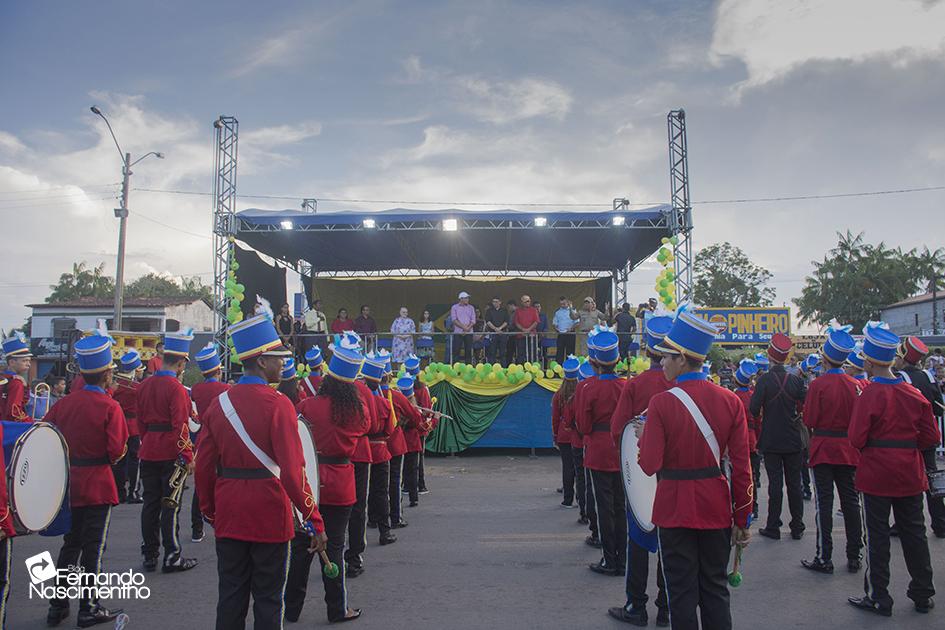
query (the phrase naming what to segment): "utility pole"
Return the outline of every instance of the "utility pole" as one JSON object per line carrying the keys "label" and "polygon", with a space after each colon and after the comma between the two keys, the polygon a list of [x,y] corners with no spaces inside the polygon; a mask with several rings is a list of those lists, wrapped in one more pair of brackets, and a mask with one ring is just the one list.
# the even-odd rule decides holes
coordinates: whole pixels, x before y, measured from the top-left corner
{"label": "utility pole", "polygon": [[937,288],[939,276],[933,271],[931,279],[932,307],[933,311],[932,324],[932,329],[933,335],[939,335],[938,322]]}

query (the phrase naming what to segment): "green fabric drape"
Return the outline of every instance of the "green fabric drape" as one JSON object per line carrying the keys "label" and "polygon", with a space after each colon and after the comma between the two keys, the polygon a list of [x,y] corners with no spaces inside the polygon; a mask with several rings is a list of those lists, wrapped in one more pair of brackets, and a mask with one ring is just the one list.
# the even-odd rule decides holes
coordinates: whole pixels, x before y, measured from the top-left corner
{"label": "green fabric drape", "polygon": [[435,430],[427,437],[426,450],[435,453],[453,453],[463,451],[477,441],[490,427],[505,405],[509,396],[484,396],[465,392],[444,381],[431,386],[431,395],[437,398],[435,408],[453,419],[442,419]]}

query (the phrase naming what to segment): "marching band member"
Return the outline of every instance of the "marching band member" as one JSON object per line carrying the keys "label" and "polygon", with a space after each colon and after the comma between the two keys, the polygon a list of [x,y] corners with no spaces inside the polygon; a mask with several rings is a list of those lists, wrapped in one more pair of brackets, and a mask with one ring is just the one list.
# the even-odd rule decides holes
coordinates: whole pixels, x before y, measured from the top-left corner
{"label": "marching band member", "polygon": [[310,374],[301,381],[301,386],[306,392],[306,397],[314,397],[317,393],[319,387],[323,377],[322,371],[324,366],[324,361],[319,346],[315,345],[306,352],[305,357],[306,364],[310,369]]}
{"label": "marching band member", "polygon": [[[918,337],[910,336],[903,340],[899,349],[896,365],[899,370],[899,375],[916,388],[929,402],[935,415],[936,410],[941,411],[943,404],[943,398],[942,393],[935,383],[934,377],[917,366],[928,353],[928,348]],[[945,500],[941,497],[935,498],[928,492],[926,496],[930,516],[931,528],[936,538],[945,538]],[[923,459],[928,472],[936,471],[936,446],[922,450]]]}
{"label": "marching band member", "polygon": [[[646,321],[644,331],[647,355],[651,362],[648,370],[626,381],[611,419],[610,429],[614,444],[620,445],[625,426],[635,418],[645,413],[653,396],[671,388],[673,383],[666,378],[660,365],[661,357],[654,350],[663,340],[672,326],[672,318],[667,316],[654,316]],[[649,550],[628,535],[627,539],[626,604],[621,607],[610,608],[608,612],[613,618],[638,626],[645,626],[649,620],[645,605],[649,598],[646,593],[649,564]],[[658,561],[657,572],[658,593],[656,600],[658,612],[656,622],[657,626],[669,626],[669,613],[661,567]],[[632,516],[626,509],[624,515],[629,527]]]}
{"label": "marching band member", "polygon": [[752,359],[743,359],[740,363],[733,376],[736,387],[734,391],[744,407],[748,425],[749,451],[754,485],[752,509],[752,517],[757,519],[758,513],[757,493],[760,488],[760,478],[761,456],[757,449],[757,443],[761,425],[761,418],[752,414],[750,408],[750,401],[754,391],[752,380],[759,370]]}
{"label": "marching band member", "polygon": [[[432,409],[435,401],[431,396],[429,389],[419,378],[421,360],[415,355],[410,353],[403,364],[407,374],[415,379],[415,395],[418,405],[423,408]],[[418,457],[418,496],[429,493],[425,483],[424,461],[426,437],[436,426],[439,420],[439,415],[425,413],[424,418],[428,425],[427,429],[421,432],[420,450]]]}
{"label": "marching band member", "polygon": [[[403,485],[407,492],[409,499],[409,507],[416,507],[418,503],[418,471],[419,453],[421,449],[421,434],[423,430],[423,415],[417,408],[415,382],[412,377],[405,375],[397,380],[396,386],[398,391],[394,393],[395,407],[399,421],[402,427],[407,449],[403,461]],[[397,393],[402,394],[399,399]]]}
{"label": "marching band member", "polygon": [[[203,515],[215,530],[219,590],[216,612],[216,629],[244,628],[251,593],[256,630],[282,629],[290,543],[295,534],[295,509],[308,536],[310,552],[325,550],[326,527],[306,477],[296,412],[291,402],[268,385],[280,380],[284,357],[291,356],[280,340],[272,322],[264,315],[248,318],[229,327],[232,341],[244,373],[237,384],[218,395],[201,418],[200,454],[196,461],[195,480]],[[165,351],[165,365],[172,346],[169,342]]]}
{"label": "marching band member", "polygon": [[379,545],[384,546],[396,542],[396,537],[391,533],[390,518],[390,498],[389,494],[391,454],[388,445],[388,440],[394,429],[394,415],[389,401],[380,386],[387,377],[385,370],[390,355],[384,350],[368,354],[362,367],[362,375],[366,384],[373,394],[371,399],[378,425],[372,428],[368,436],[372,453],[368,499],[369,526],[379,529]]}
{"label": "marching band member", "polygon": [[579,362],[575,357],[569,356],[562,366],[564,373],[564,377],[561,385],[552,398],[552,430],[553,438],[560,455],[562,468],[563,498],[561,505],[567,508],[574,508],[575,480],[576,476],[573,452],[571,444],[572,434],[572,429],[569,423],[564,421],[571,410],[574,392],[578,381]]}
{"label": "marching band member", "polygon": [[852,411],[860,391],[853,378],[844,373],[842,366],[856,345],[847,328],[836,325],[828,330],[827,339],[822,348],[822,362],[828,370],[824,375],[811,382],[805,401],[803,419],[811,431],[809,460],[814,479],[817,536],[816,555],[812,561],[802,560],[803,567],[822,573],[833,573],[832,552],[832,530],[834,486],[839,496],[845,524],[847,565],[850,573],[857,572],[861,567],[862,528],[859,500],[853,483],[860,454],[850,444],[848,432]]}
{"label": "marching band member", "polygon": [[282,371],[280,375],[280,381],[276,389],[288,398],[295,406],[302,402],[306,397],[303,390],[299,386],[299,381],[295,362],[293,357],[289,357],[285,359]]}
{"label": "marching band member", "polygon": [[[105,548],[112,506],[118,505],[118,493],[111,467],[125,455],[129,429],[121,407],[108,393],[113,376],[112,339],[93,334],[75,343],[77,362],[86,384],[82,391],[75,392],[52,407],[44,419],[59,429],[68,445],[70,465],[70,489],[71,525],[69,532],[65,534],[56,567],[82,566],[89,576],[102,573],[102,555]],[[96,598],[82,598],[79,603],[77,627],[87,627],[114,620],[123,610],[111,611],[101,606]],[[69,616],[69,600],[55,599],[50,601],[46,624],[54,627]],[[82,585],[93,585],[83,579]]]}
{"label": "marching band member", "polygon": [[858,341],[855,346],[854,351],[850,353],[844,365],[844,369],[846,373],[856,380],[858,388],[861,391],[867,387],[870,382],[864,368],[863,358],[861,357],[863,343]]}
{"label": "marching band member", "polygon": [[[356,578],[364,572],[363,556],[367,543],[367,507],[368,489],[372,459],[372,450],[367,434],[379,428],[373,400],[373,393],[362,380],[355,379],[353,383],[361,398],[368,416],[368,429],[357,441],[357,449],[351,457],[354,467],[355,487],[357,500],[352,508],[348,524],[348,547],[345,553],[345,560],[348,578]],[[341,338],[341,348],[357,350],[360,356],[361,346],[361,338],[355,333],[347,330]]]}
{"label": "marching band member", "polygon": [[[599,532],[597,513],[590,470],[586,467],[585,462],[587,436],[582,434],[576,423],[576,407],[578,403],[579,395],[586,383],[596,380],[597,376],[592,361],[588,360],[580,364],[578,372],[579,381],[575,388],[571,408],[565,421],[569,423],[578,444],[578,450],[574,452],[576,471],[579,477],[578,490],[584,496],[585,514],[583,521],[589,526],[590,534],[584,542],[589,546],[600,549],[601,543]],[[589,354],[593,354],[594,350],[592,346],[587,346]]]}
{"label": "marching band member", "polygon": [[[0,472],[2,472],[2,483],[0,483],[0,629],[6,628],[6,615],[7,603],[10,591],[12,544],[12,539],[16,534],[13,522],[13,518],[8,496],[6,472],[6,464],[3,450],[0,448]],[[0,376],[0,388],[8,383],[5,376]],[[3,441],[3,427],[0,423],[0,445]]]}
{"label": "marching band member", "polygon": [[31,366],[31,360],[33,356],[25,337],[21,331],[14,331],[11,337],[2,339],[2,348],[7,367],[3,374],[7,382],[2,387],[2,405],[0,405],[0,420],[25,422],[31,421],[25,410],[29,395],[27,387],[27,379]]}
{"label": "marching band member", "polygon": [[180,508],[163,506],[161,499],[170,495],[172,490],[169,483],[179,460],[192,469],[193,452],[188,423],[192,409],[190,397],[179,379],[185,369],[193,336],[187,329],[179,333],[165,333],[162,367],[142,382],[138,389],[138,418],[142,432],[141,447],[139,453],[144,502],[141,516],[143,567],[148,572],[156,570],[158,555],[163,543],[164,553],[162,571],[167,573],[190,570],[199,564],[195,558],[183,558],[179,535],[178,519]]}
{"label": "marching band member", "polygon": [[[676,388],[654,395],[650,402],[645,423],[636,429],[640,438],[639,463],[645,474],[659,475],[652,520],[658,527],[659,546],[673,630],[698,629],[700,620],[704,629],[726,630],[732,627],[726,571],[731,544],[744,545],[748,544],[753,492],[748,449],[748,431],[742,404],[733,393],[708,381],[701,367],[717,333],[713,324],[687,311],[679,312],[670,331],[656,349],[663,354],[662,365],[667,380],[676,380]],[[731,483],[722,472],[724,456],[731,467]]]}
{"label": "marching band member", "polygon": [[137,419],[137,388],[144,368],[137,350],[131,349],[120,357],[118,375],[114,380],[115,386],[111,394],[121,407],[128,427],[127,453],[123,459],[112,467],[118,489],[118,499],[120,503],[139,504],[143,502],[138,489],[139,470],[140,428]]}
{"label": "marching band member", "polygon": [[[361,610],[348,607],[346,585],[345,535],[349,530],[348,519],[357,500],[355,474],[352,460],[363,438],[371,429],[370,399],[366,402],[354,384],[363,360],[359,348],[339,346],[334,348],[327,375],[322,381],[317,396],[304,399],[299,408],[301,415],[309,422],[318,451],[319,476],[321,485],[319,507],[325,522],[328,556],[341,570],[336,578],[322,576],[329,622],[349,621],[360,617]],[[292,561],[286,596],[286,618],[291,621],[297,620],[304,604],[306,586],[312,557],[303,546],[293,541]]]}
{"label": "marching band member", "polygon": [[[402,421],[411,416],[409,402],[405,405],[403,401],[403,395],[394,387],[390,387],[390,381],[393,375],[390,356],[388,355],[385,367],[385,379],[381,384],[382,395],[387,397],[393,419],[394,429],[387,441],[391,457],[390,465],[389,502],[391,529],[405,528],[408,524],[402,517],[402,497],[401,486],[403,477],[404,459],[407,449]],[[401,401],[395,405],[395,400]]]}
{"label": "marching band member", "polygon": [[[196,409],[198,423],[202,423],[203,417],[220,394],[230,389],[230,385],[222,381],[222,363],[215,344],[211,342],[196,354],[195,358],[204,380],[193,385],[190,392],[191,398]],[[200,509],[200,497],[195,487],[192,498],[191,507],[192,543],[202,542],[204,535],[204,523]],[[199,432],[194,437],[195,442],[199,440]]]}
{"label": "marching band member", "polygon": [[862,494],[867,553],[864,597],[849,597],[850,605],[887,617],[892,615],[893,599],[888,592],[890,548],[889,535],[889,516],[892,509],[898,529],[907,568],[911,577],[907,593],[919,613],[928,613],[934,605],[931,560],[925,530],[922,493],[928,489],[928,480],[920,451],[938,443],[940,436],[934,422],[930,404],[918,391],[892,372],[891,367],[896,358],[900,339],[880,322],[870,322],[864,330],[864,367],[872,378],[872,384],[864,390],[855,403],[849,429],[850,443],[861,452],[855,480],[857,490]]}
{"label": "marching band member", "polygon": [[627,530],[625,503],[619,451],[611,435],[611,420],[625,382],[614,374],[614,367],[619,360],[618,339],[617,334],[602,328],[598,333],[589,338],[588,345],[594,348],[593,362],[598,371],[597,378],[587,380],[575,402],[575,423],[578,429],[586,438],[584,464],[590,470],[603,556],[599,562],[589,565],[590,569],[597,573],[613,576],[625,575]]}

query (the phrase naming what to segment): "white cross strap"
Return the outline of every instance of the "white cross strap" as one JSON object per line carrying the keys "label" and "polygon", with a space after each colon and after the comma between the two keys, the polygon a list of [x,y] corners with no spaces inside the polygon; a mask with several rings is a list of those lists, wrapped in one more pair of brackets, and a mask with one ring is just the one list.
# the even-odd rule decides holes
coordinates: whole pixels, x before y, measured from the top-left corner
{"label": "white cross strap", "polygon": [[317,396],[317,392],[314,387],[310,379],[310,377],[303,378],[303,382],[307,387],[313,397]]}
{"label": "white cross strap", "polygon": [[270,458],[266,453],[255,444],[247,432],[238,414],[228,396],[228,392],[223,392],[218,398],[221,408],[232,427],[244,444],[266,469],[278,480],[281,476],[281,470],[277,463]]}
{"label": "white cross strap", "polygon": [[687,409],[713,454],[717,463],[721,466],[721,454],[719,444],[715,435],[711,427],[704,416],[701,411],[692,399],[685,391],[678,387],[674,387],[668,391],[675,396]]}

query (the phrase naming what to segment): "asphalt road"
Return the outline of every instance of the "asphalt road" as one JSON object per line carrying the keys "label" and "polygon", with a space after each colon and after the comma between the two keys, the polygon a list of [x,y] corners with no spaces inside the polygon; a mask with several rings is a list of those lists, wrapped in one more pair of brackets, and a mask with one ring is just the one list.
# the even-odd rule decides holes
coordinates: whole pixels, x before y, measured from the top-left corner
{"label": "asphalt road", "polygon": [[[627,627],[607,617],[606,608],[624,603],[624,579],[593,575],[587,568],[600,554],[583,543],[587,528],[576,524],[577,510],[561,509],[555,488],[560,485],[559,460],[550,453],[532,459],[524,454],[494,454],[427,459],[428,495],[421,497],[421,507],[405,510],[410,526],[397,532],[398,544],[381,548],[376,545],[376,530],[370,530],[365,575],[347,582],[350,605],[364,609],[364,616],[351,626],[363,629],[434,629],[615,628]],[[928,616],[915,613],[905,595],[908,580],[899,545],[894,541],[891,592],[897,602],[893,619],[882,619],[848,607],[845,597],[862,593],[862,574],[813,575],[800,567],[799,560],[813,556],[814,542],[811,504],[806,502],[808,535],[801,541],[754,538],[744,557],[744,584],[732,592],[733,614],[737,628],[944,628],[945,605]],[[152,593],[147,601],[108,601],[110,607],[124,607],[130,618],[127,628],[213,628],[216,597],[216,572],[212,534],[199,544],[189,544],[189,529],[184,528],[185,555],[198,557],[202,566],[183,574],[148,573],[145,580]],[[56,557],[60,540],[29,536],[14,540],[13,575],[7,627],[15,630],[45,627],[46,601],[29,598],[23,559],[47,549]],[[114,509],[105,561],[108,572],[140,568],[138,507],[123,505]],[[327,625],[321,581],[314,573],[299,628]],[[945,583],[945,540],[931,538],[930,543],[939,588]],[[843,520],[835,518],[835,543],[842,552]],[[62,627],[74,626],[74,614]],[[656,611],[651,603],[651,625]]]}

